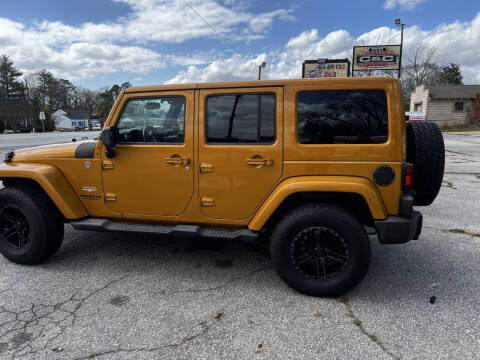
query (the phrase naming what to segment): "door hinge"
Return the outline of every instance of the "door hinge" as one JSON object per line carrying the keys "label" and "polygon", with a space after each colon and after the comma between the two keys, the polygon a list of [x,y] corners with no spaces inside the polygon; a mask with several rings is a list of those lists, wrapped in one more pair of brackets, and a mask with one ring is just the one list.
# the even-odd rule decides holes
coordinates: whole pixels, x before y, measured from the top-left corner
{"label": "door hinge", "polygon": [[215,199],[207,197],[202,197],[201,200],[201,206],[204,207],[211,207],[215,206]]}
{"label": "door hinge", "polygon": [[106,170],[113,169],[114,169],[114,163],[112,161],[104,160],[102,164],[102,169]]}
{"label": "door hinge", "polygon": [[113,202],[117,201],[117,195],[112,193],[105,193],[104,196],[105,201],[108,202]]}

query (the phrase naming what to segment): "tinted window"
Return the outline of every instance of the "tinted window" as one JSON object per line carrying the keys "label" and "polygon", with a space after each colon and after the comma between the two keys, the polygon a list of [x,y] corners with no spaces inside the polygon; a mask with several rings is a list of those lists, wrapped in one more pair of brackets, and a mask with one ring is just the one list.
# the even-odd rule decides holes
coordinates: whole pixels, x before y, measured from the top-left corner
{"label": "tinted window", "polygon": [[266,144],[273,143],[275,139],[275,94],[236,94],[234,95],[215,95],[207,97],[207,143],[262,143]]}
{"label": "tinted window", "polygon": [[301,144],[354,144],[385,143],[388,138],[388,116],[386,94],[381,90],[333,90],[329,91],[307,91],[298,93],[298,139]]}
{"label": "tinted window", "polygon": [[122,143],[128,142],[139,143],[184,143],[185,98],[181,96],[161,97],[134,99],[128,101],[124,107],[119,120],[117,124],[118,136],[117,142]]}

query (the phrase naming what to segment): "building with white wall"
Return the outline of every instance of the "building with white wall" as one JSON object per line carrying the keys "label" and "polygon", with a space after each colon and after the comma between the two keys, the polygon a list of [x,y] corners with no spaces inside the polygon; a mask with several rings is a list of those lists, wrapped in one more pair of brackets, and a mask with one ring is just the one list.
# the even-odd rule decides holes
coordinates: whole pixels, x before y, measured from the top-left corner
{"label": "building with white wall", "polygon": [[69,130],[84,129],[88,127],[88,111],[80,110],[72,110],[68,109],[65,111],[59,109],[51,115],[55,121],[55,125],[56,129],[61,130]]}
{"label": "building with white wall", "polygon": [[432,121],[437,122],[440,127],[450,126],[467,125],[478,123],[478,110],[480,95],[480,85],[455,85],[427,86],[421,85],[416,87],[415,91],[411,93],[410,102],[410,111],[424,113],[427,121]]}

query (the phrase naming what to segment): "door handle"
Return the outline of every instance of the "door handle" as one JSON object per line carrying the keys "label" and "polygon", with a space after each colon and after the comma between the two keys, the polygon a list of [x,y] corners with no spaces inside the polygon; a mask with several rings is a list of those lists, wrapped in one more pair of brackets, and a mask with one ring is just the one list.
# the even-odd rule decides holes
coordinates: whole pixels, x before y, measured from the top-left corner
{"label": "door handle", "polygon": [[214,165],[212,164],[205,163],[201,163],[200,166],[200,172],[203,173],[210,173],[214,172]]}
{"label": "door handle", "polygon": [[250,166],[253,166],[259,168],[263,166],[272,166],[273,164],[273,160],[269,158],[264,158],[266,159],[260,158],[259,158],[253,157],[255,158],[247,159],[245,160],[246,164]]}
{"label": "door handle", "polygon": [[177,166],[183,165],[187,165],[190,163],[190,159],[188,158],[182,158],[177,155],[178,156],[173,156],[169,158],[165,158],[165,162],[170,165]]}

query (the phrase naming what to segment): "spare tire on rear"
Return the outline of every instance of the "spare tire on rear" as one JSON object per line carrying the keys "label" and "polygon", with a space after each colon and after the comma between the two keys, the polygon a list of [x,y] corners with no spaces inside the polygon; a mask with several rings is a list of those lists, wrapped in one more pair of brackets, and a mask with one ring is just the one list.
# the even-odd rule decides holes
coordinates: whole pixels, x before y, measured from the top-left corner
{"label": "spare tire on rear", "polygon": [[414,165],[413,189],[416,193],[414,197],[414,205],[421,206],[426,206],[431,204],[437,196],[441,186],[443,178],[445,162],[445,153],[443,137],[439,127],[434,122],[409,122],[407,125],[407,161]]}

